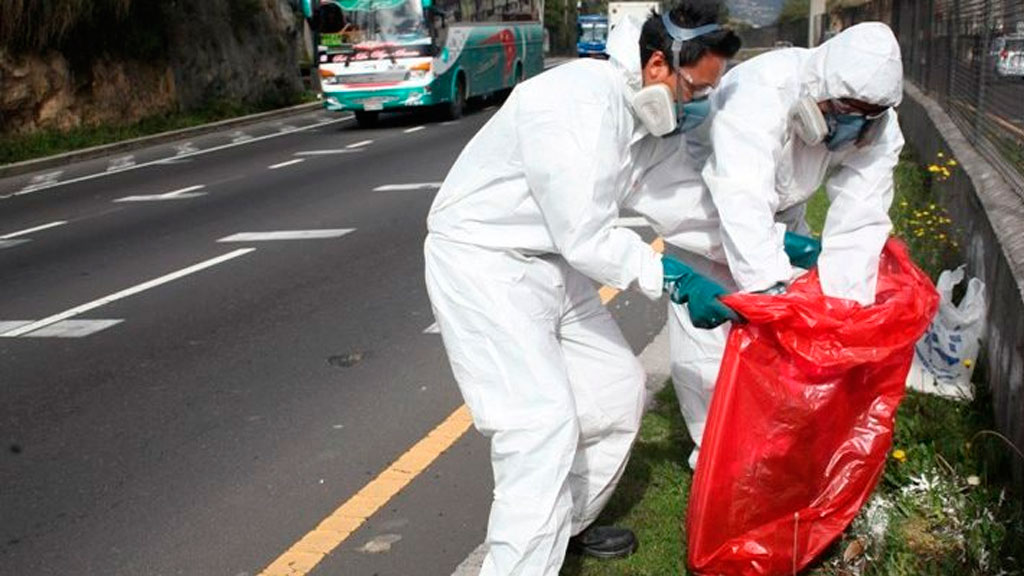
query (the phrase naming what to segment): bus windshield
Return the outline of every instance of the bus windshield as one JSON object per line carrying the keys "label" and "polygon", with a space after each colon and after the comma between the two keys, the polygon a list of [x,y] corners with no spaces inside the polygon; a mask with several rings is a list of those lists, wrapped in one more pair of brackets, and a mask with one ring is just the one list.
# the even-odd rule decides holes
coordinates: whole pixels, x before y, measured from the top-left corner
{"label": "bus windshield", "polygon": [[[338,9],[324,11],[321,20],[321,33],[333,40],[331,43],[355,45],[366,44],[409,44],[430,43],[430,36],[425,24],[421,0],[339,0],[332,6]],[[324,7],[333,5],[324,3]]]}
{"label": "bus windshield", "polygon": [[583,22],[581,25],[582,33],[580,37],[580,41],[588,43],[604,43],[607,37],[608,29],[607,23],[601,22]]}

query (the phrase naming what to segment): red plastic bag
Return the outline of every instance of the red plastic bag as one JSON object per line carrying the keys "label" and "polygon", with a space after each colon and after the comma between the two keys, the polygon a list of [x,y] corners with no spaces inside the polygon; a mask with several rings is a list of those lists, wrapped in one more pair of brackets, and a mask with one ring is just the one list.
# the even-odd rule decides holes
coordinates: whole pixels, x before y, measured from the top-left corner
{"label": "red plastic bag", "polygon": [[689,567],[699,574],[795,574],[805,567],[847,527],[872,492],[882,472],[891,443],[894,414],[904,394],[904,385],[915,345],[937,310],[938,296],[929,278],[912,263],[903,244],[890,238],[882,254],[875,305],[863,307],[851,301],[823,296],[815,269],[794,282],[784,295],[735,294],[724,300],[750,322],[733,327],[728,340],[703,439],[687,517]]}

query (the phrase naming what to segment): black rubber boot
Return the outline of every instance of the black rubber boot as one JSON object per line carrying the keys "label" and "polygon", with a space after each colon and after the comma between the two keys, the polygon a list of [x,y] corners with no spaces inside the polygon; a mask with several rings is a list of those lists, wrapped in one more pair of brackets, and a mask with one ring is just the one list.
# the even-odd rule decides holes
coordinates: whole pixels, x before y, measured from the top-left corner
{"label": "black rubber boot", "polygon": [[568,553],[605,559],[628,557],[636,551],[638,543],[634,533],[628,529],[609,526],[591,526],[569,540]]}

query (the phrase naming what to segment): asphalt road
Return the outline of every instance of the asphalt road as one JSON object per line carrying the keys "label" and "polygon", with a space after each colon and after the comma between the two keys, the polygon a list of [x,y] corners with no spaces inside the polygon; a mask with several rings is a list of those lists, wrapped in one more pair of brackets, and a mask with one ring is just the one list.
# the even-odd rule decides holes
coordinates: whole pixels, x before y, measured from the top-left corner
{"label": "asphalt road", "polygon": [[[390,118],[374,130],[358,130],[352,121],[319,112],[0,181],[0,541],[0,575],[256,575],[461,405],[439,337],[428,330],[433,321],[421,274],[425,217],[436,188],[465,143],[494,111],[476,111],[457,123],[438,123],[413,115]],[[448,575],[484,537],[491,484],[487,443],[472,429],[314,568],[312,575]],[[638,353],[665,322],[663,304],[625,293],[609,305]]]}

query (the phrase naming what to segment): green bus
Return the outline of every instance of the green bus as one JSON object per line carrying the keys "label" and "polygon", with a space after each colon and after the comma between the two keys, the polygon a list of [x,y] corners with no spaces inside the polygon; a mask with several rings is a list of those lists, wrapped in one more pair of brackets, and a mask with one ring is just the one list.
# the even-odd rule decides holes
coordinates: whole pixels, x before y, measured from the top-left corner
{"label": "green bus", "polygon": [[467,98],[485,95],[508,89],[543,70],[543,0],[321,0],[315,12],[308,3],[304,7],[317,37],[317,62],[324,108],[333,111],[354,111],[358,124],[364,127],[373,125],[381,112],[427,106],[439,107],[449,119],[461,118]]}

